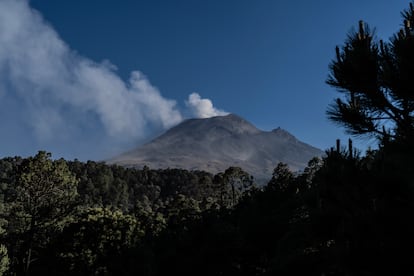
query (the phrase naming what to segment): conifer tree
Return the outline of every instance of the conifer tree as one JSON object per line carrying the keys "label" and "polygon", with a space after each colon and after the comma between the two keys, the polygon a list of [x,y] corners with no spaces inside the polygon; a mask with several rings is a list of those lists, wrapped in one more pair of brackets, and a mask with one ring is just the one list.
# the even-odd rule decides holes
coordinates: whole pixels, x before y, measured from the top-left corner
{"label": "conifer tree", "polygon": [[9,235],[8,240],[13,243],[9,245],[13,250],[13,255],[14,265],[21,271],[28,275],[37,250],[43,246],[47,241],[52,233],[59,227],[59,223],[63,221],[73,210],[77,194],[77,181],[75,177],[69,170],[65,160],[61,159],[55,161],[51,160],[51,154],[40,150],[37,155],[24,160],[21,165],[15,192],[14,199],[9,206],[9,210],[7,233]]}
{"label": "conifer tree", "polygon": [[330,65],[330,73],[327,82],[345,96],[338,99],[329,107],[327,112],[330,119],[340,125],[344,126],[349,133],[355,135],[374,135],[381,140],[388,138],[406,141],[414,137],[414,87],[413,83],[414,75],[414,7],[411,2],[409,8],[402,12],[404,20],[404,27],[391,38],[389,42],[378,41],[366,23],[360,20],[358,31],[351,31],[343,46],[336,48],[336,58]]}

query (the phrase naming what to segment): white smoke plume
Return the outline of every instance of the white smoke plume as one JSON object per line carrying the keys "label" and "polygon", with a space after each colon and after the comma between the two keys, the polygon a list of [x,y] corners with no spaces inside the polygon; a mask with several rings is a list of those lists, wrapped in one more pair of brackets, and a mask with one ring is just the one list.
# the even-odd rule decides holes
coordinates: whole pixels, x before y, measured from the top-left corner
{"label": "white smoke plume", "polygon": [[[29,131],[33,137],[28,134],[27,139],[35,139],[39,141],[55,141],[55,145],[62,141],[69,144],[80,137],[84,131],[96,131],[95,136],[112,137],[121,137],[124,141],[145,137],[147,130],[153,128],[167,128],[182,121],[182,116],[176,105],[175,101],[164,98],[140,71],[133,71],[127,84],[116,74],[116,68],[108,61],[98,63],[79,55],[68,47],[49,24],[44,20],[40,14],[29,6],[28,0],[0,0],[0,110],[0,127],[2,133],[18,128],[16,132],[26,136]],[[210,100],[199,99],[197,104],[197,97],[189,97],[196,106],[211,105]],[[200,115],[205,116],[212,111],[206,110]]]}
{"label": "white smoke plume", "polygon": [[209,99],[201,98],[201,96],[197,93],[193,93],[191,94],[190,94],[186,103],[193,113],[194,116],[198,118],[208,118],[216,116],[221,116],[228,115],[229,113],[214,107],[212,101]]}

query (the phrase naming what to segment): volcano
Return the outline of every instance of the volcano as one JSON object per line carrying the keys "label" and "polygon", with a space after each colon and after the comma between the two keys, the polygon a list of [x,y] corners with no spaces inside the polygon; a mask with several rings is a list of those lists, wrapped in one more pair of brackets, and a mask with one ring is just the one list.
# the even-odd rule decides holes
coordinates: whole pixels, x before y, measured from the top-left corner
{"label": "volcano", "polygon": [[287,163],[294,172],[305,168],[308,161],[314,157],[323,155],[323,151],[298,140],[295,136],[283,129],[277,128],[271,131],[262,131],[244,119],[234,114],[228,115],[202,119],[189,119],[184,121],[148,143],[128,152],[121,154],[107,162],[129,167],[141,168],[147,166],[152,169],[178,168],[190,170],[202,170],[214,173],[221,172],[231,166],[240,167],[257,179],[269,179],[274,169],[279,162]]}

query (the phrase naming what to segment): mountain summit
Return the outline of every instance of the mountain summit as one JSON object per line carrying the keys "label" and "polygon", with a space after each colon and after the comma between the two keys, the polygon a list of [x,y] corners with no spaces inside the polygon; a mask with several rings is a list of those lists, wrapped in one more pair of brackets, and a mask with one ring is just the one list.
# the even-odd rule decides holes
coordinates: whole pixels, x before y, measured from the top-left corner
{"label": "mountain summit", "polygon": [[270,178],[272,173],[278,162],[288,163],[292,170],[300,170],[304,168],[309,160],[313,157],[323,155],[322,151],[300,141],[287,131],[280,128],[270,131],[262,131],[244,119],[234,114],[203,119],[189,119],[174,127],[150,142],[134,150],[130,151],[110,160],[108,162],[130,167],[142,167],[146,165],[152,168],[181,168],[191,170],[203,170],[215,173],[222,171],[231,166],[239,166],[257,178]]}

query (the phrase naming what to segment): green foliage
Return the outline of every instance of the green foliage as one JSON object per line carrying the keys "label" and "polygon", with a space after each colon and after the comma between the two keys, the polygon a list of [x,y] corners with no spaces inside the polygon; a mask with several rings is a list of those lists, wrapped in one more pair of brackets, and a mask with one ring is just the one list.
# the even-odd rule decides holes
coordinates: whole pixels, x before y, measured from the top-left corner
{"label": "green foliage", "polygon": [[192,219],[197,217],[201,211],[199,205],[199,204],[195,199],[189,198],[182,194],[179,194],[173,198],[169,201],[167,201],[165,206],[166,212],[166,216],[170,223],[180,223],[185,220]]}
{"label": "green foliage", "polygon": [[[285,163],[278,164],[268,185],[262,188],[255,187],[251,177],[239,168],[231,168],[214,176],[208,173],[179,170],[137,170],[91,162],[52,161],[47,154],[25,159],[3,159],[0,163],[3,167],[2,176],[7,186],[1,192],[3,201],[0,224],[6,231],[0,240],[7,248],[0,246],[0,268],[6,269],[10,260],[9,272],[18,275],[28,274],[43,275],[163,275],[168,274],[193,275],[378,275],[382,273],[400,275],[411,267],[410,251],[414,244],[414,222],[411,218],[414,208],[414,174],[408,165],[413,163],[414,153],[407,144],[389,142],[361,157],[352,148],[348,151],[341,149],[327,151],[323,159],[313,158],[303,173],[293,173]],[[40,184],[50,180],[50,199],[44,196],[49,190]],[[40,208],[31,203],[31,199],[38,199]],[[39,190],[29,187],[28,182],[37,184]],[[60,185],[65,179],[71,181],[71,185]],[[51,210],[46,207],[48,203],[58,208]],[[19,211],[26,216],[13,216]],[[76,193],[84,201],[76,201]],[[68,207],[59,206],[65,201]]]}
{"label": "green foliage", "polygon": [[216,187],[216,197],[219,198],[219,205],[222,207],[229,208],[235,206],[244,194],[249,192],[254,186],[253,178],[248,173],[244,171],[239,167],[230,167],[223,173],[217,174],[214,178],[214,184]]}
{"label": "green foliage", "polygon": [[49,153],[41,151],[35,157],[31,157],[22,161],[19,167],[13,192],[8,194],[6,199],[8,212],[7,217],[7,238],[13,261],[12,265],[28,274],[33,261],[40,256],[35,256],[45,245],[53,234],[61,227],[60,223],[73,211],[74,206],[77,195],[77,180],[69,170],[64,160],[51,161]]}
{"label": "green foliage", "polygon": [[115,275],[117,270],[122,269],[122,267],[114,267],[124,251],[136,245],[139,240],[143,237],[144,233],[139,222],[136,218],[130,215],[125,215],[121,211],[98,207],[96,208],[88,208],[82,211],[73,218],[73,221],[67,224],[58,238],[55,245],[56,251],[60,252],[58,257],[61,264],[70,274],[77,275],[106,274],[110,273]]}
{"label": "green foliage", "polygon": [[[174,243],[160,244],[162,240],[168,236],[172,239],[177,235],[188,240],[189,231],[202,222],[209,212],[217,212],[222,207],[231,209],[254,190],[252,178],[239,168],[230,168],[223,173],[215,176],[209,173],[198,171],[191,172],[177,169],[153,170],[146,168],[142,170],[131,169],[89,161],[85,163],[77,161],[68,162],[62,159],[53,161],[49,153],[39,152],[36,156],[27,158],[5,158],[0,161],[0,198],[5,207],[1,214],[6,231],[2,239],[7,247],[12,260],[10,271],[19,275],[26,274],[53,274],[57,275],[102,274],[118,274],[121,269],[127,275],[134,272],[155,271],[154,267],[163,258],[153,255],[166,256],[162,252]],[[232,230],[224,235],[228,237],[236,233],[235,226],[225,221],[216,222]],[[137,262],[135,256],[141,256],[143,262]],[[205,235],[211,229],[207,222]],[[216,250],[220,250],[220,242],[216,242]],[[194,253],[195,258],[201,257]],[[208,249],[208,243],[204,246]]]}
{"label": "green foliage", "polygon": [[21,169],[16,188],[15,204],[12,205],[12,210],[17,217],[36,227],[41,227],[49,224],[53,224],[63,216],[70,212],[77,195],[77,181],[75,177],[69,170],[64,159],[53,161],[50,158],[52,154],[40,151],[35,157],[29,159],[21,164]]}
{"label": "green foliage", "polygon": [[[0,276],[5,274],[8,270],[10,261],[8,255],[8,251],[6,247],[2,244],[0,243]],[[1,242],[5,239],[4,238],[5,231],[3,227],[7,224],[7,222],[3,217],[6,213],[3,203],[0,203],[0,240]]]}
{"label": "green foliage", "polygon": [[9,261],[10,263],[7,253],[7,249],[4,245],[0,244],[0,275],[4,275],[8,270],[9,266]]}

